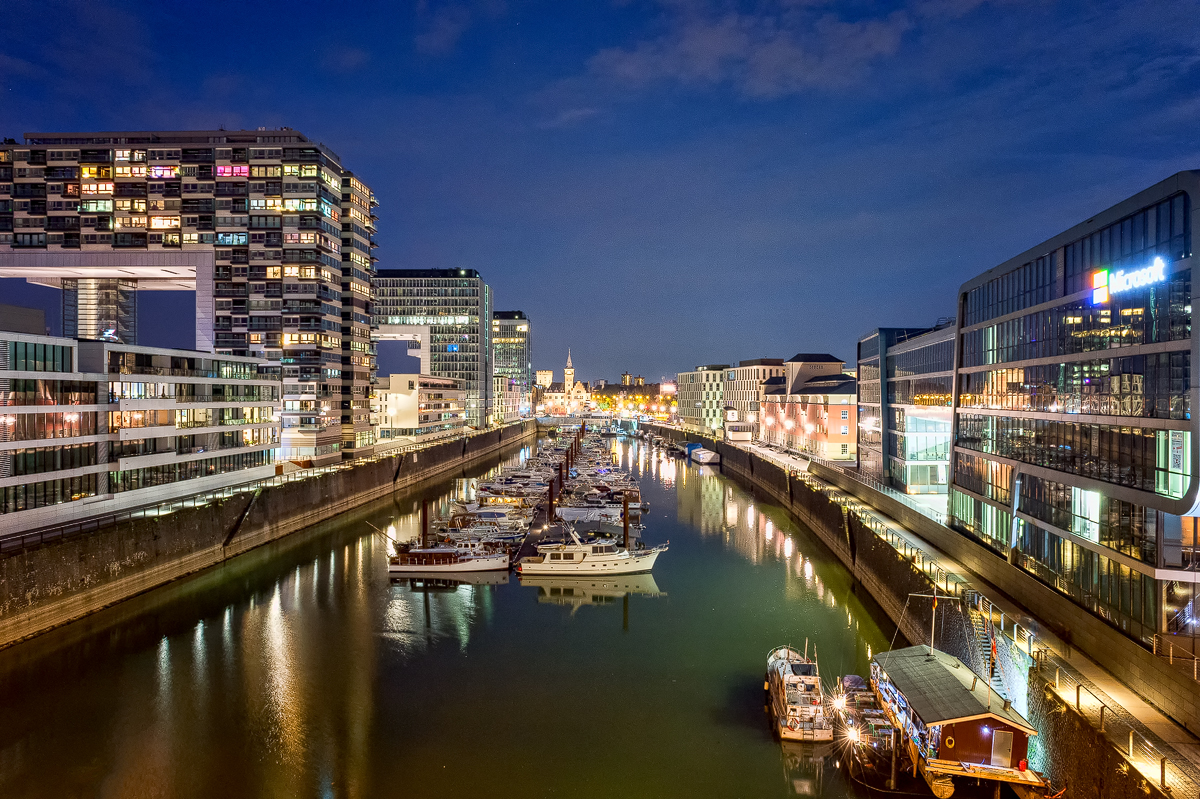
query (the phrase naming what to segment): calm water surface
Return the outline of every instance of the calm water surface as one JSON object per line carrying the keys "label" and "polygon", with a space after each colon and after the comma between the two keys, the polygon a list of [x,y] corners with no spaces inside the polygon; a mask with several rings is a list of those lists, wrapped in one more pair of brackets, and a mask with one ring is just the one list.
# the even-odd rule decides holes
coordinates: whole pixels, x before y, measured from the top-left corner
{"label": "calm water surface", "polygon": [[[784,642],[815,647],[827,683],[848,670],[865,674],[870,655],[888,644],[877,609],[864,607],[843,567],[779,508],[760,502],[709,468],[703,471],[631,443],[613,443],[614,454],[638,474],[650,507],[646,540],[672,543],[650,577],[629,578],[619,589],[594,590],[516,580],[489,586],[426,587],[388,581],[384,548],[364,521],[417,531],[416,494],[384,503],[0,654],[0,797],[696,797],[848,796],[848,790],[831,761],[824,769],[787,760],[766,726],[761,704],[766,651]],[[473,481],[462,478],[423,493],[436,502],[471,495]]]}

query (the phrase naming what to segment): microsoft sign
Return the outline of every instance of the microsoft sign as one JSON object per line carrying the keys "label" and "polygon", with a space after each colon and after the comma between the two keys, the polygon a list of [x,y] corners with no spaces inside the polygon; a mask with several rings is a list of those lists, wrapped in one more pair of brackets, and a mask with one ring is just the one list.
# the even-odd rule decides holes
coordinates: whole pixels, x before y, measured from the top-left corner
{"label": "microsoft sign", "polygon": [[1121,270],[1101,270],[1093,274],[1093,305],[1107,302],[1112,294],[1116,294],[1160,282],[1166,279],[1166,265],[1161,257],[1156,257],[1152,264],[1141,269],[1129,271]]}

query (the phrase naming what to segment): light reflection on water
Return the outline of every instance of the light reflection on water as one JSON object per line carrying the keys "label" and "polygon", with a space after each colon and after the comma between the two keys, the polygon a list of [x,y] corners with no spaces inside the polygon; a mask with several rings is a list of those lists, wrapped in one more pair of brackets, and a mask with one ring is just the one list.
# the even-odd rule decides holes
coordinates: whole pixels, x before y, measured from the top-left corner
{"label": "light reflection on water", "polygon": [[[252,554],[238,562],[96,616],[95,632],[64,631],[0,655],[0,796],[445,796],[789,796],[817,785],[826,797],[846,795],[837,774],[805,757],[786,757],[767,732],[761,711],[762,658],[771,646],[812,638],[826,674],[865,669],[868,658],[887,639],[854,594],[844,569],[777,507],[758,501],[718,473],[634,443],[613,442],[613,456],[642,478],[647,542],[672,541],[653,574],[593,581],[505,579],[498,584],[451,585],[434,581],[388,581],[384,542],[367,528],[362,513],[296,544]],[[418,532],[420,496],[402,495],[368,509],[364,518],[403,537]],[[474,496],[476,478],[459,478],[426,493],[433,515]]]}

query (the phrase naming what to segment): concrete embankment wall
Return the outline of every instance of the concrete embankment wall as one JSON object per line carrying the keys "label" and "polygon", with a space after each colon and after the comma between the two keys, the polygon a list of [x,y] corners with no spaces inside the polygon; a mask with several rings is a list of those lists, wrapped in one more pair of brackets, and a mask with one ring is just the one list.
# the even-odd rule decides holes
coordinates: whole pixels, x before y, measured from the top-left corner
{"label": "concrete embankment wall", "polygon": [[89,534],[0,558],[0,648],[83,617],[111,605],[326,520],[366,502],[462,468],[474,462],[536,439],[537,424],[531,421],[424,449],[269,487],[196,508],[180,510],[162,517],[138,518]]}
{"label": "concrete embankment wall", "polygon": [[[781,466],[742,449],[670,428],[654,428],[666,439],[696,441],[721,454],[723,473],[769,496],[812,530],[881,607],[908,642],[927,643],[934,611],[930,599],[910,599],[910,594],[930,594],[933,586],[926,574],[862,522],[856,513],[846,510],[800,480],[793,480]],[[1025,653],[1001,646],[997,652],[1003,671],[1013,675],[1018,669],[1028,675],[1027,696],[1013,700],[1042,735],[1035,743],[1041,753],[1033,764],[1045,773],[1056,790],[1067,788],[1063,796],[1072,799],[1125,799],[1137,796],[1166,796],[1134,770],[1127,768],[1121,753],[1084,717],[1062,700],[1052,689],[1054,677],[1040,674]],[[937,608],[936,646],[966,662],[976,673],[986,674],[988,667],[972,637],[971,623],[961,602],[941,601]],[[921,535],[921,531],[897,510],[852,491],[823,474],[816,475],[858,497]],[[832,474],[852,483],[851,479],[827,469]]]}

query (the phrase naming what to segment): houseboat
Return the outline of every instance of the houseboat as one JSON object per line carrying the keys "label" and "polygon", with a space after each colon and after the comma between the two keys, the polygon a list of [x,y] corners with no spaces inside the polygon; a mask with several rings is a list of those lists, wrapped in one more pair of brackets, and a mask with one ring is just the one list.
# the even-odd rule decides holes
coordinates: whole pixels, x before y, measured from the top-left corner
{"label": "houseboat", "polygon": [[720,455],[713,451],[702,448],[698,448],[691,451],[690,456],[692,462],[701,465],[715,465],[720,463]]}
{"label": "houseboat", "polygon": [[922,776],[936,797],[946,799],[963,787],[962,796],[984,790],[989,797],[1007,783],[1019,797],[1044,796],[1047,785],[1042,776],[1028,768],[1029,737],[1037,734],[1035,728],[985,681],[954,656],[928,646],[915,646],[879,654],[871,663],[871,684],[889,720],[900,730],[913,768]]}

